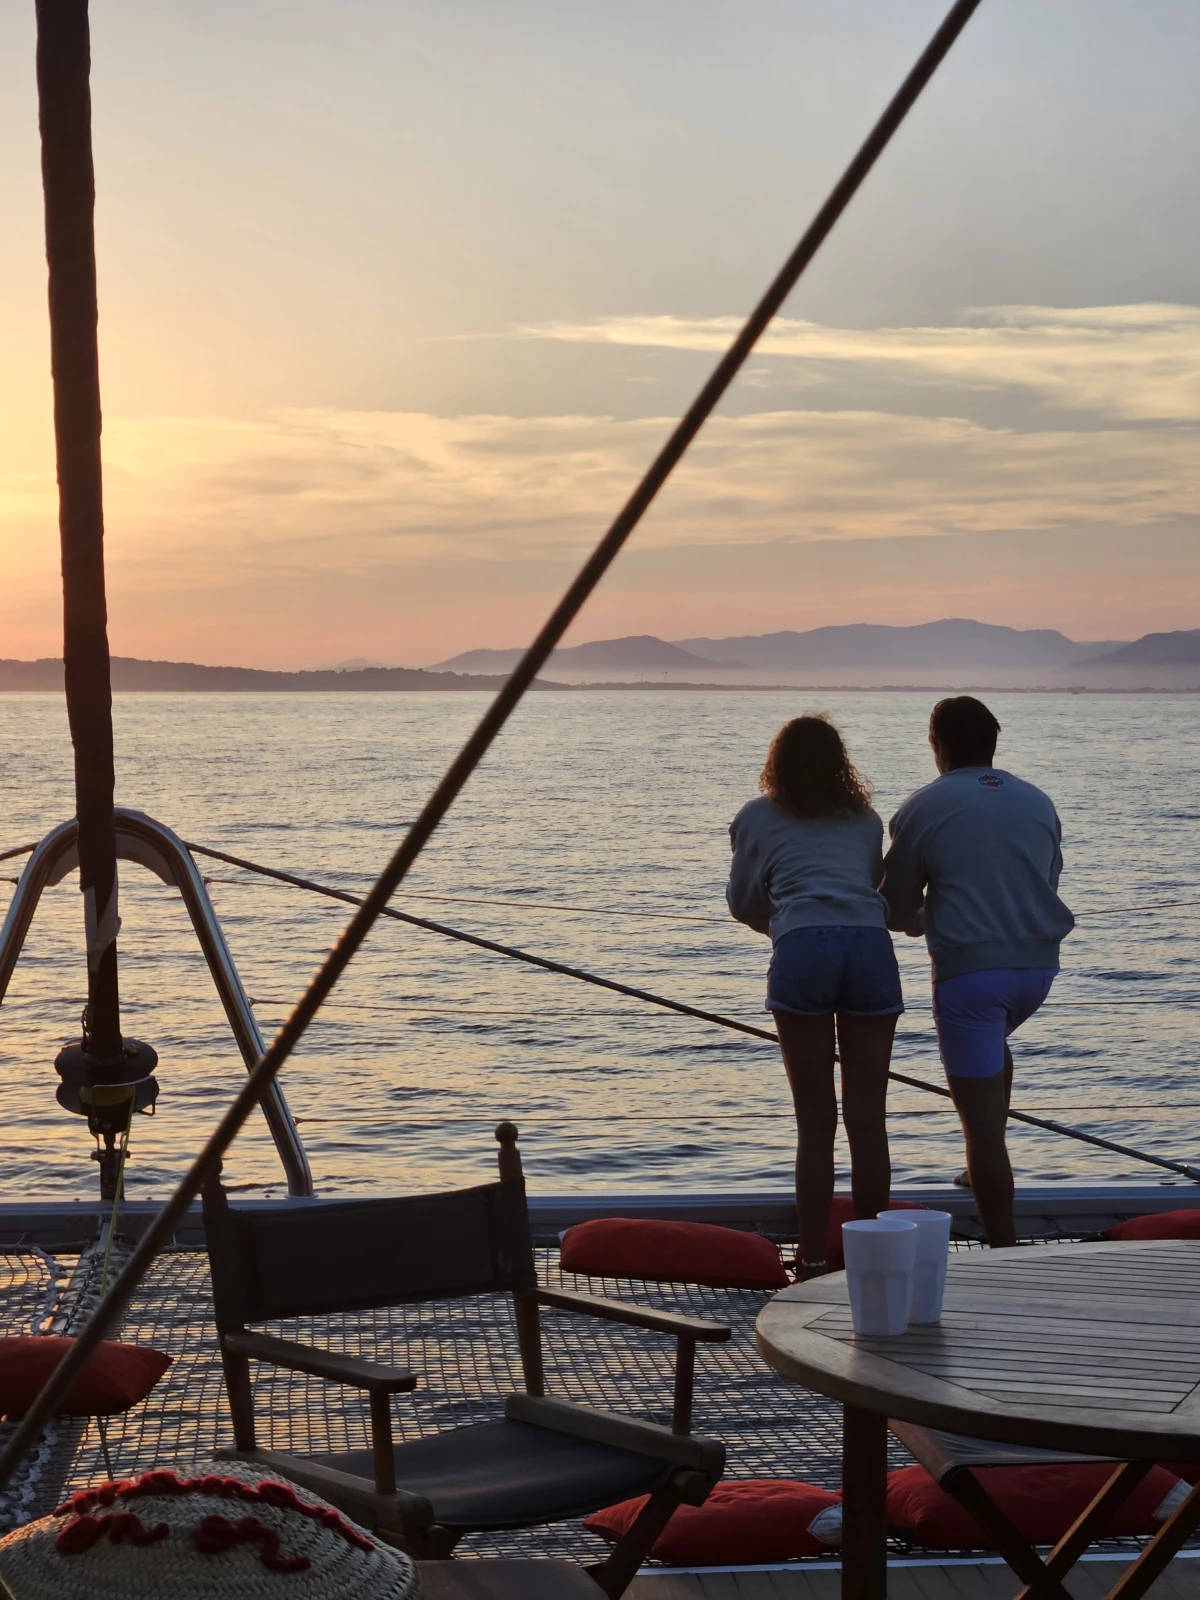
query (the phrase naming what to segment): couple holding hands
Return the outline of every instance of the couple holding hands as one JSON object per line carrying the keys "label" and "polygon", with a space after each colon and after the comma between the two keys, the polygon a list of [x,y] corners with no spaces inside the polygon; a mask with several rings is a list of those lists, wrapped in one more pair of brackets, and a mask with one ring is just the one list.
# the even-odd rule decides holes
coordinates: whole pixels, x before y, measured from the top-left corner
{"label": "couple holding hands", "polygon": [[993,764],[1000,724],[980,700],[961,695],[938,702],[930,717],[929,740],[939,777],[907,799],[889,823],[890,848],[883,852],[883,824],[871,805],[871,790],[852,766],[837,728],[822,715],[788,721],[773,740],[760,780],[762,795],[741,809],[730,828],[733,858],[726,898],[733,917],[773,940],[766,1006],[774,1015],[798,1123],[796,1186],[800,1242],[797,1277],[821,1275],[833,1186],[838,1103],[834,1080],[835,1042],[841,1068],[841,1112],[849,1144],[854,1215],[868,1218],[887,1207],[891,1188],[885,1100],[893,1039],[904,998],[889,929],[926,938],[933,970],[933,1008],[940,1054],[964,1133],[969,1181],[991,1247],[1015,1245],[1013,1176],[1004,1139],[1013,1068],[1006,1038],[1043,1004],[1059,967],[1059,946],[1075,921],[1056,893],[1062,868],[1061,823],[1045,793]]}

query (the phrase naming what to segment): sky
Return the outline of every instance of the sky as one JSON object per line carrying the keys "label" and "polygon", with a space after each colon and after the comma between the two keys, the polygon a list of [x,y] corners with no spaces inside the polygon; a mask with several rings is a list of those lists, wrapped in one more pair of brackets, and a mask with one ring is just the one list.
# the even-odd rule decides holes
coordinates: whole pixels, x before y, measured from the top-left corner
{"label": "sky", "polygon": [[[354,659],[429,665],[470,647],[524,644],[625,498],[937,24],[945,6],[918,0],[509,0],[92,0],[93,87],[110,637],[116,654],[294,668]],[[848,622],[914,623],[954,615],[1105,640],[1200,624],[1200,80],[1200,6],[1181,0],[987,0],[570,637],[725,635]],[[31,0],[9,0],[0,24],[0,657],[58,655],[61,624]]]}

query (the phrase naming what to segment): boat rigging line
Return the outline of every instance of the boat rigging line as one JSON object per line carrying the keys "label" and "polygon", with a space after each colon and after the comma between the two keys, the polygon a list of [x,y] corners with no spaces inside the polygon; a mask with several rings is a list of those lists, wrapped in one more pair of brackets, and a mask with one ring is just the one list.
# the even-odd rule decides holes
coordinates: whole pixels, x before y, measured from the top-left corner
{"label": "boat rigging line", "polygon": [[[565,906],[559,901],[549,901],[483,898],[477,894],[440,894],[424,890],[409,890],[408,898],[436,901],[443,906],[493,906],[497,909],[521,912],[556,910],[581,917],[631,917],[638,921],[653,918],[654,922],[702,922],[714,928],[735,928],[730,917],[703,917],[696,912],[679,912],[675,910],[643,910],[633,906]],[[1139,906],[1102,906],[1074,912],[1075,923],[1082,917],[1121,917],[1146,910],[1175,910],[1182,906],[1200,907],[1200,898],[1187,901],[1147,901]],[[1115,1000],[1111,1002],[1076,1000],[1059,1000],[1058,1005],[1157,1005],[1157,1000]],[[243,866],[235,856],[224,856],[218,851],[206,851],[202,845],[188,845],[193,854],[211,854],[216,861],[226,861],[231,866]],[[19,845],[13,850],[0,850],[0,861],[10,861],[16,856],[24,856],[37,849],[37,845]],[[219,883],[235,888],[246,886],[244,878],[205,878],[205,883]],[[245,870],[263,875],[267,867],[246,866]],[[0,883],[20,883],[19,878],[0,878]]]}
{"label": "boat rigging line", "polygon": [[[778,1045],[778,1034],[720,1013],[709,1011],[511,946],[386,906],[381,915],[512,959],[702,1021]],[[1010,1108],[1010,1119],[1171,1171],[1199,1183],[1200,1169],[1136,1149],[1071,1126]],[[188,841],[189,851],[325,897],[361,907],[362,898],[328,885]],[[943,1086],[891,1070],[889,1080],[952,1101],[951,1092]]]}
{"label": "boat rigging line", "polygon": [[1193,907],[1200,906],[1200,900],[1180,900],[1159,902],[1130,906],[1123,906],[1081,911],[1074,914],[1076,918],[1114,915],[1183,907]]}
{"label": "boat rigging line", "polygon": [[[482,905],[515,912],[555,912],[596,916],[675,921],[679,923],[701,923],[734,929],[734,925],[730,917],[715,917],[693,913],[670,912],[642,909],[576,905],[541,901],[536,899],[522,900],[450,895],[409,889],[409,898],[451,904]],[[1076,918],[1128,914],[1174,908],[1200,906],[1200,899],[1146,903],[1141,905],[1090,909],[1073,913]],[[204,882],[235,886],[241,886],[245,880],[209,877]]]}
{"label": "boat rigging line", "polygon": [[[218,1178],[222,1158],[292,1052],[394,894],[554,650],[753,351],[761,337],[891,141],[982,1],[956,0],[792,252],[622,508],[444,774],[270,1046],[264,1052],[205,1143],[0,1453],[0,1486],[2,1490],[182,1220],[200,1190]],[[89,64],[90,54],[87,0],[37,0],[38,72],[57,72],[63,97],[71,99],[75,160],[86,160],[88,183],[74,197],[80,222],[72,247],[87,256],[94,286],[95,260],[92,209]]]}
{"label": "boat rigging line", "polygon": [[[529,1008],[515,1009],[493,1005],[474,1005],[455,1002],[453,1006],[453,1019],[447,1017],[448,1007],[444,1004],[435,1006],[424,1003],[397,1003],[339,999],[327,1001],[326,1008],[364,1012],[400,1014],[410,1018],[428,1017],[443,1021],[474,1015],[492,1018],[529,1019]],[[1140,999],[1047,1000],[1038,1014],[1053,1009],[1102,1007],[1108,1009],[1134,1006],[1153,1006],[1159,1009],[1176,1011],[1193,1009],[1199,1002],[1191,999],[1172,1002],[1155,997]],[[291,997],[261,993],[251,997],[251,1004],[274,1007],[291,1005]],[[578,1010],[540,1006],[537,1013],[538,1019],[558,1016],[578,1017]],[[903,1014],[906,1019],[931,1014],[931,1005],[908,1003]],[[588,1016],[627,1017],[631,1014],[622,1008],[606,1009],[593,1008]]]}

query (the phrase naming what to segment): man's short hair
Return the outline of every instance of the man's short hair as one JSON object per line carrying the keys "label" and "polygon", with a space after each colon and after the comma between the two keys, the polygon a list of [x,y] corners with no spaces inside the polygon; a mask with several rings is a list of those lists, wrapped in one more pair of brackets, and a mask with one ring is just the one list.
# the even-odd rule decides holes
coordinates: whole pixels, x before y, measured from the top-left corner
{"label": "man's short hair", "polygon": [[993,714],[979,699],[964,695],[941,700],[934,706],[930,720],[930,737],[944,747],[953,766],[992,765],[1001,725]]}

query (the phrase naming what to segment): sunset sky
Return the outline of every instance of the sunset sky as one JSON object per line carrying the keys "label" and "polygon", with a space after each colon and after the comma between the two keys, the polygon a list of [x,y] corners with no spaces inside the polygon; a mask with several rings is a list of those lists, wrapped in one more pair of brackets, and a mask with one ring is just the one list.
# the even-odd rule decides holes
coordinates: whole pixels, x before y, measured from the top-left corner
{"label": "sunset sky", "polygon": [[[619,505],[934,28],[948,0],[335,0],[92,0],[93,78],[111,640],[116,653],[220,663],[311,667],[351,657],[423,665],[474,646],[522,644]],[[668,638],[961,615],[1103,639],[1200,624],[1200,9],[1188,0],[988,0],[742,378],[574,631],[575,640],[649,631]],[[0,20],[0,657],[58,654],[61,625],[31,0],[8,0]]]}

